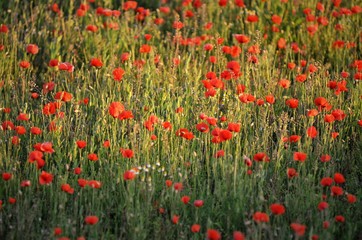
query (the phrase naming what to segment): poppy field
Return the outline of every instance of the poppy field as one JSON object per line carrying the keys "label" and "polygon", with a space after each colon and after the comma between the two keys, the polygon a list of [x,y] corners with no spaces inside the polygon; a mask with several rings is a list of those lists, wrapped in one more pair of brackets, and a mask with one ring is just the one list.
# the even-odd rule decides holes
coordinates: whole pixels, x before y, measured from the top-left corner
{"label": "poppy field", "polygon": [[362,171],[362,6],[359,0],[151,0],[147,1],[103,0],[0,1],[0,239],[212,239],[362,239]]}

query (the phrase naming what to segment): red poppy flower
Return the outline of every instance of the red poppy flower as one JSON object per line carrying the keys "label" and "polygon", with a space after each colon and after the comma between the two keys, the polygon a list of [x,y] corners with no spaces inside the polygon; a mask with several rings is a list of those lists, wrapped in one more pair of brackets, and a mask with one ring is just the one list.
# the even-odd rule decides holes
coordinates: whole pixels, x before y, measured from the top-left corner
{"label": "red poppy flower", "polygon": [[204,50],[207,51],[211,51],[213,49],[213,45],[209,43],[204,45]]}
{"label": "red poppy flower", "polygon": [[118,117],[119,121],[120,120],[132,119],[134,117],[132,112],[130,111],[125,110],[123,111],[122,111],[120,115]]}
{"label": "red poppy flower", "polygon": [[318,204],[318,208],[321,212],[322,211],[328,208],[329,206],[330,205],[326,202],[324,201],[323,201]]}
{"label": "red poppy flower", "polygon": [[215,155],[215,158],[220,158],[225,156],[225,151],[223,150],[218,150]]}
{"label": "red poppy flower", "polygon": [[67,62],[63,62],[61,63],[60,63],[58,67],[59,67],[59,70],[67,71],[71,73],[74,71],[74,66],[71,64]]}
{"label": "red poppy flower", "polygon": [[345,221],[345,220],[344,216],[340,215],[336,215],[338,216],[335,216],[335,221],[337,222],[344,223]]}
{"label": "red poppy flower", "polygon": [[123,7],[122,7],[124,11],[127,11],[131,9],[136,9],[138,4],[137,1],[126,1],[125,3],[124,1]]}
{"label": "red poppy flower", "polygon": [[251,159],[244,155],[243,158],[244,162],[247,167],[251,167],[252,166],[252,162]]}
{"label": "red poppy flower", "polygon": [[258,22],[259,19],[257,15],[248,15],[246,20],[249,22],[254,23],[254,22]]}
{"label": "red poppy flower", "polygon": [[221,130],[219,134],[219,136],[221,140],[222,141],[226,141],[231,139],[232,137],[232,133],[228,130]]}
{"label": "red poppy flower", "polygon": [[208,229],[207,232],[207,239],[210,240],[220,240],[221,238],[221,236],[220,232],[214,229]]}
{"label": "red poppy flower", "polygon": [[283,205],[275,203],[276,204],[271,204],[270,207],[271,212],[275,215],[283,215],[285,212],[285,207]]}
{"label": "red poppy flower", "polygon": [[287,174],[289,179],[290,177],[290,179],[298,175],[298,174],[296,170],[297,169],[291,168],[287,168]]}
{"label": "red poppy flower", "polygon": [[332,186],[331,188],[332,196],[339,196],[343,194],[343,188],[342,188],[338,186]]}
{"label": "red poppy flower", "polygon": [[142,53],[150,53],[151,49],[151,46],[146,44],[145,44],[141,46],[139,50],[141,54]]}
{"label": "red poppy flower", "polygon": [[298,108],[298,103],[299,103],[298,99],[292,98],[288,99],[287,99],[285,103],[286,103],[286,105],[293,109]]}
{"label": "red poppy flower", "polygon": [[64,91],[60,91],[62,92],[57,92],[54,97],[54,99],[59,100],[66,102],[67,102],[71,101],[72,97],[72,94],[69,93]]}
{"label": "red poppy flower", "polygon": [[331,114],[326,114],[324,118],[324,122],[329,123],[333,123],[335,121],[335,117]]}
{"label": "red poppy flower", "polygon": [[254,161],[260,161],[258,162],[262,161],[266,162],[270,162],[270,158],[265,154],[267,153],[262,152],[258,152],[260,153],[256,153],[253,157]]}
{"label": "red poppy flower", "polygon": [[16,198],[9,197],[8,201],[10,205],[11,204],[15,204],[16,202]]}
{"label": "red poppy flower", "polygon": [[15,130],[18,135],[22,135],[26,133],[26,130],[24,126],[17,126],[16,125]]}
{"label": "red poppy flower", "polygon": [[62,184],[61,186],[61,190],[64,192],[66,192],[70,194],[73,194],[74,192],[74,188],[73,188],[68,184]]}
{"label": "red poppy flower", "polygon": [[40,146],[39,150],[43,152],[49,153],[53,153],[55,152],[52,146],[52,143],[50,142],[43,142],[45,143],[41,143]]}
{"label": "red poppy flower", "polygon": [[90,66],[98,68],[101,68],[103,65],[102,61],[100,59],[96,58],[92,58],[90,61]]}
{"label": "red poppy flower", "polygon": [[56,110],[56,106],[55,103],[49,103],[45,105],[44,106],[42,110],[42,113],[45,115],[50,115],[55,114]]}
{"label": "red poppy flower", "polygon": [[245,238],[245,236],[242,232],[238,231],[234,231],[233,234],[233,240],[244,240]]}
{"label": "red poppy flower", "polygon": [[118,118],[120,115],[125,109],[123,105],[119,102],[112,102],[109,107],[108,110],[109,110],[109,114],[114,118]]}
{"label": "red poppy flower", "polygon": [[356,74],[355,72],[354,79],[357,81],[361,81],[362,79],[362,72],[357,72]]}
{"label": "red poppy flower", "polygon": [[196,125],[196,129],[201,132],[206,133],[209,131],[209,127],[206,123],[202,122],[203,123],[200,123]]}
{"label": "red poppy flower", "polygon": [[123,157],[126,158],[132,158],[134,156],[134,152],[130,149],[123,149],[119,150],[121,151]]}
{"label": "red poppy flower", "polygon": [[209,59],[210,62],[214,64],[218,61],[217,60],[216,56],[210,56]]}
{"label": "red poppy flower", "polygon": [[30,67],[30,63],[29,62],[24,60],[25,61],[21,61],[19,65],[20,65],[20,67],[25,69]]}
{"label": "red poppy flower", "polygon": [[284,38],[280,38],[277,43],[278,50],[279,49],[285,49],[286,47],[287,42],[286,41]]}
{"label": "red poppy flower", "polygon": [[76,140],[77,147],[81,149],[85,148],[87,146],[87,142],[82,140],[78,140],[77,142]]}
{"label": "red poppy flower", "polygon": [[302,152],[294,152],[293,157],[294,160],[297,161],[304,162],[306,160],[307,156],[307,154]]}
{"label": "red poppy flower", "polygon": [[178,224],[178,223],[180,216],[176,215],[173,215],[172,219],[171,219],[173,224]]}
{"label": "red poppy flower", "polygon": [[305,74],[301,74],[296,76],[296,81],[303,83],[304,82],[307,80],[307,75]]}
{"label": "red poppy flower", "polygon": [[342,121],[346,116],[346,115],[343,110],[339,109],[336,109],[332,111],[332,114],[335,118],[335,120],[340,121]]}
{"label": "red poppy flower", "polygon": [[20,138],[17,136],[13,136],[11,139],[11,143],[14,145],[19,145],[20,143]]}
{"label": "red poppy flower", "polygon": [[94,180],[90,180],[87,182],[88,186],[91,186],[89,187],[97,189],[101,188],[101,184],[102,185],[100,181]]}
{"label": "red poppy flower", "polygon": [[98,158],[97,154],[93,153],[89,153],[91,154],[88,154],[88,159],[91,161],[97,161],[98,159]]}
{"label": "red poppy flower", "polygon": [[110,146],[110,141],[109,140],[105,140],[103,143],[103,147],[105,148],[109,148]]}
{"label": "red poppy flower", "polygon": [[231,132],[240,132],[241,124],[237,123],[229,123],[228,126],[228,130]]}
{"label": "red poppy flower", "polygon": [[294,143],[298,142],[301,138],[301,136],[297,135],[291,135],[288,140],[290,141],[288,142]]}
{"label": "red poppy flower", "polygon": [[31,134],[35,135],[39,135],[43,132],[42,131],[40,128],[36,127],[31,127],[30,131],[31,133]]}
{"label": "red poppy flower", "polygon": [[183,196],[181,199],[181,200],[184,204],[188,204],[190,200],[190,197],[188,196]]}
{"label": "red poppy flower", "polygon": [[247,43],[251,40],[250,39],[248,36],[241,34],[234,34],[235,39],[240,43],[242,44]]}
{"label": "red poppy flower", "polygon": [[31,98],[36,99],[40,96],[39,95],[38,93],[31,93]]}
{"label": "red poppy flower", "polygon": [[213,117],[207,117],[206,120],[207,121],[209,125],[216,126],[217,124],[218,119]]}
{"label": "red poppy flower", "polygon": [[333,182],[333,179],[329,177],[325,177],[321,179],[320,184],[325,187],[326,186],[331,186]]}
{"label": "red poppy flower", "polygon": [[191,227],[191,231],[194,233],[198,233],[200,231],[201,227],[199,224],[193,224]]}
{"label": "red poppy flower", "polygon": [[330,225],[330,222],[328,221],[324,221],[323,223],[323,227],[324,229],[328,229]]}
{"label": "red poppy flower", "polygon": [[317,116],[319,112],[317,111],[319,110],[313,109],[312,109],[308,111],[307,114],[308,117],[312,117]]}
{"label": "red poppy flower", "polygon": [[[3,108],[3,111],[4,113],[9,114],[11,112],[11,108]],[[1,84],[1,83],[0,83]],[[1,85],[0,86],[1,86]]]}
{"label": "red poppy flower", "polygon": [[293,62],[291,62],[287,64],[288,69],[289,69],[293,70],[296,66],[297,65]]}
{"label": "red poppy flower", "polygon": [[121,81],[125,72],[122,68],[117,68],[115,69],[114,69],[112,73],[113,75],[113,79],[116,81]]}
{"label": "red poppy flower", "polygon": [[0,27],[0,32],[2,33],[6,33],[4,34],[8,33],[9,30],[7,26],[3,24],[1,24]]}
{"label": "red poppy flower", "polygon": [[5,173],[2,174],[2,179],[5,181],[7,181],[11,179],[12,178],[12,174],[10,173],[5,172]]}
{"label": "red poppy flower", "polygon": [[265,103],[263,99],[257,99],[256,102],[257,105],[260,106],[264,105],[264,103]]}
{"label": "red poppy flower", "polygon": [[297,223],[291,223],[290,226],[294,232],[297,236],[303,236],[305,233],[305,231],[307,227],[304,225]]}
{"label": "red poppy flower", "polygon": [[15,128],[14,124],[12,123],[14,122],[8,121],[4,121],[3,123],[2,121],[1,127],[3,131],[10,130],[14,130]]}
{"label": "red poppy flower", "polygon": [[39,52],[39,49],[37,45],[33,44],[29,44],[28,46],[27,44],[26,51],[27,53],[35,55],[36,54]]}
{"label": "red poppy flower", "polygon": [[22,187],[27,187],[31,186],[31,184],[30,180],[23,180],[20,185]]}
{"label": "red poppy flower", "polygon": [[274,24],[279,25],[281,24],[282,20],[282,18],[281,17],[277,15],[273,15],[271,19]]}
{"label": "red poppy flower", "polygon": [[194,206],[198,208],[203,206],[204,205],[204,201],[202,200],[195,200],[194,202]]}
{"label": "red poppy flower", "polygon": [[244,0],[234,0],[235,5],[242,8],[246,7],[244,3]]}
{"label": "red poppy flower", "polygon": [[47,94],[48,92],[53,91],[56,84],[55,83],[51,81],[51,82],[44,83],[42,87],[42,90],[44,94]]}
{"label": "red poppy flower", "polygon": [[327,162],[331,160],[331,156],[327,154],[323,155],[320,157],[321,162]]}
{"label": "red poppy flower", "polygon": [[123,179],[127,181],[128,180],[133,180],[136,176],[136,175],[135,171],[131,170],[124,172]]}
{"label": "red poppy flower", "polygon": [[338,184],[340,184],[345,183],[345,179],[343,175],[340,173],[335,173],[334,176],[334,181]]}
{"label": "red poppy flower", "polygon": [[166,180],[165,182],[167,187],[171,187],[173,183],[171,180]]}
{"label": "red poppy flower", "polygon": [[269,217],[266,213],[260,212],[255,212],[253,216],[253,220],[258,223],[265,222],[269,222]]}
{"label": "red poppy flower", "polygon": [[275,102],[275,97],[272,95],[267,95],[265,98],[267,103],[268,102],[270,104],[274,104]]}
{"label": "red poppy flower", "polygon": [[183,189],[183,184],[179,182],[180,183],[175,183],[174,185],[174,189],[177,191],[182,191]]}
{"label": "red poppy flower", "polygon": [[324,12],[325,9],[323,4],[320,2],[318,2],[316,6],[316,9],[320,11],[320,12]]}
{"label": "red poppy flower", "polygon": [[243,103],[251,103],[255,101],[255,97],[253,95],[245,93],[243,93],[239,95],[239,100]]}
{"label": "red poppy flower", "polygon": [[80,167],[76,167],[74,170],[74,174],[78,175],[81,174],[82,170]]}
{"label": "red poppy flower", "polygon": [[337,132],[332,132],[331,135],[332,138],[337,138],[339,135],[339,133]]}
{"label": "red poppy flower", "polygon": [[87,31],[92,32],[94,33],[98,31],[98,27],[94,25],[90,24],[91,25],[87,25],[86,28]]}
{"label": "red poppy flower", "polygon": [[317,97],[314,101],[315,105],[319,108],[319,110],[326,108],[329,104],[327,100],[325,98],[321,97]]}
{"label": "red poppy flower", "polygon": [[53,175],[50,173],[43,171],[42,172],[39,177],[39,184],[41,185],[50,184],[53,180]]}
{"label": "red poppy flower", "polygon": [[347,201],[352,204],[353,202],[354,204],[357,200],[357,197],[355,195],[351,194],[347,194]]}
{"label": "red poppy flower", "polygon": [[313,73],[317,71],[318,69],[315,65],[311,64],[308,66],[308,69],[309,73]]}
{"label": "red poppy flower", "polygon": [[88,183],[88,181],[84,179],[81,179],[81,178],[77,180],[78,185],[82,188],[84,188]]}
{"label": "red poppy flower", "polygon": [[77,8],[76,15],[77,17],[81,17],[85,16],[86,12],[87,11],[83,11],[85,10],[79,8],[78,10]]}
{"label": "red poppy flower", "polygon": [[41,160],[43,156],[43,153],[40,151],[36,151],[38,150],[30,152],[28,159],[29,162],[32,163],[35,161]]}
{"label": "red poppy flower", "polygon": [[285,89],[289,88],[291,83],[289,80],[285,79],[281,79],[280,81],[279,79],[278,85]]}
{"label": "red poppy flower", "polygon": [[99,220],[97,216],[89,216],[85,217],[85,220],[84,220],[86,224],[91,225],[96,225],[94,224],[98,223]]}
{"label": "red poppy flower", "polygon": [[48,65],[51,67],[58,67],[59,63],[58,59],[52,59],[50,60]]}
{"label": "red poppy flower", "polygon": [[29,119],[28,115],[24,113],[20,113],[17,117],[16,119],[20,121],[28,121]]}
{"label": "red poppy flower", "polygon": [[178,21],[174,21],[172,27],[175,29],[181,29],[185,26],[184,25],[182,22]]}
{"label": "red poppy flower", "polygon": [[55,228],[54,229],[54,236],[58,236],[62,234],[62,229],[58,227],[57,227]]}
{"label": "red poppy flower", "polygon": [[317,129],[313,126],[312,126],[307,129],[307,133],[308,137],[313,138],[317,137],[318,133]]}

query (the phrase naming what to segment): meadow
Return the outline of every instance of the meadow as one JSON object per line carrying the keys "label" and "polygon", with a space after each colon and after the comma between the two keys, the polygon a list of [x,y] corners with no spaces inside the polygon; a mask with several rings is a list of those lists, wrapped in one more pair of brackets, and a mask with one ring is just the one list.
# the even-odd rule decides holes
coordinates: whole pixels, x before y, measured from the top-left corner
{"label": "meadow", "polygon": [[165,0],[155,1],[94,0],[28,1],[13,0],[0,2],[0,239],[212,239],[362,239],[362,172],[362,4],[356,0]]}

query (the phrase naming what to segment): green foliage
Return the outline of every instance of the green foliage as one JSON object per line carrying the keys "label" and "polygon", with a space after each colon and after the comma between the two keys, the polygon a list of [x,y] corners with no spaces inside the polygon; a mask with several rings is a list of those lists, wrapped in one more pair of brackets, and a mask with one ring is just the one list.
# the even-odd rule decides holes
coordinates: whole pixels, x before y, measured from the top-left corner
{"label": "green foliage", "polygon": [[[354,63],[361,59],[360,14],[333,17],[332,12],[342,10],[333,6],[331,1],[323,1],[325,9],[322,13],[314,9],[318,1],[244,1],[247,8],[239,8],[231,0],[226,7],[220,7],[217,1],[207,1],[199,8],[188,6],[180,7],[181,1],[170,1],[166,5],[156,1],[137,1],[139,6],[150,8],[149,16],[141,16],[133,10],[121,10],[125,1],[96,1],[82,17],[76,12],[83,1],[58,1],[59,13],[55,12],[53,2],[41,1],[4,1],[0,3],[2,23],[9,27],[9,33],[0,33],[0,43],[4,48],[0,53],[0,173],[12,173],[10,181],[0,180],[0,239],[53,239],[64,236],[74,239],[81,236],[91,239],[205,239],[207,229],[217,229],[225,239],[230,239],[234,231],[242,231],[248,239],[286,239],[294,235],[290,223],[301,223],[307,227],[304,238],[317,234],[322,239],[357,239],[361,228],[361,179],[362,133],[358,121],[362,119],[362,84],[354,77],[358,70]],[[343,174],[347,182],[339,184],[345,192],[340,196],[331,196],[331,187],[321,187],[320,180],[325,177],[334,177],[335,172]],[[317,22],[307,22],[303,9],[310,7],[317,18],[324,15],[328,20],[327,26],[319,25],[315,35],[308,33],[307,27]],[[232,139],[218,143],[211,131],[217,128],[227,130],[230,123],[240,123],[240,131],[232,132]],[[123,120],[110,116],[109,105],[119,101],[133,116]],[[120,17],[108,17],[95,13],[99,6],[121,11]],[[28,161],[35,148],[43,152],[44,167],[37,169],[38,160]],[[328,100],[315,117],[308,116],[308,110],[318,109],[315,100],[318,96]],[[270,206],[273,202],[283,204],[287,211],[279,217],[271,213]],[[342,110],[341,118],[331,123],[325,122],[325,116],[338,109]],[[252,218],[257,211],[268,213],[269,223],[259,223]],[[61,69],[66,65],[48,66],[51,59],[74,66],[74,72]],[[43,185],[39,179],[43,171],[53,174],[53,181]],[[273,31],[271,17],[275,14],[282,17],[282,23]],[[19,133],[19,128],[5,130],[7,121],[25,128],[26,134]],[[36,143],[51,143],[55,153],[48,153]],[[289,108],[285,101],[292,98],[299,99],[298,108]],[[35,44],[40,48],[37,54],[26,53],[28,44]],[[93,225],[85,223],[85,216],[98,216],[99,222]],[[234,34],[245,34],[251,41],[240,44]],[[205,122],[210,130],[206,133],[197,130],[197,123]],[[308,137],[307,130],[313,125],[319,133],[315,138]],[[306,153],[306,161],[295,161],[294,152]],[[205,87],[212,83],[216,96],[207,96]],[[318,205],[323,199],[329,203],[329,209],[318,211]],[[245,20],[254,12],[260,19],[254,24]],[[113,71],[120,68],[124,71],[122,79],[115,79]],[[201,225],[200,233],[192,233],[189,228],[196,223]],[[134,179],[126,181],[124,174],[131,170],[136,174]],[[290,80],[290,87],[280,87],[280,79]],[[347,193],[357,197],[357,203],[347,202]],[[341,7],[352,8],[358,1],[347,1]],[[206,82],[208,72],[214,72],[218,78]],[[196,199],[204,200],[204,205],[198,209],[193,204]],[[231,70],[231,61],[237,61],[240,72]],[[174,21],[182,21],[183,29],[173,29]],[[43,133],[38,135],[31,133],[31,127],[39,127]],[[334,221],[337,214],[345,217],[344,224]],[[52,114],[46,114],[45,106],[57,107]],[[142,53],[141,49],[146,44],[152,47],[149,53]],[[92,59],[102,61],[101,67],[91,66]],[[30,68],[20,68],[20,61],[29,61]],[[18,120],[19,113],[27,114],[29,121]],[[233,47],[235,55],[227,54],[224,46]],[[170,6],[170,13],[161,12],[159,6]],[[294,168],[298,176],[288,177],[289,168]],[[135,156],[127,158],[124,149],[131,149]],[[92,153],[98,154],[98,161],[91,161],[88,156]],[[293,134],[301,137],[296,143],[288,140]],[[88,143],[82,149],[77,146],[78,139]],[[332,89],[327,87],[334,79],[339,87]],[[331,155],[331,161],[321,162],[321,156]],[[192,10],[195,16],[187,18],[184,10]],[[256,153],[265,153],[268,157],[257,160]],[[185,195],[191,199],[187,205],[180,200]],[[64,232],[59,236],[54,236],[56,226]],[[282,37],[286,42],[285,48],[277,46]],[[341,48],[335,46],[335,40],[345,41]],[[296,79],[306,73],[307,79],[303,83]],[[69,193],[64,190],[65,183],[75,190]],[[70,98],[61,100],[63,91],[70,94]],[[164,24],[155,25],[156,18],[163,18]],[[267,95],[275,96],[275,103],[268,102]],[[329,229],[323,229],[323,221],[330,221]],[[336,24],[342,24],[344,31],[336,31]],[[180,217],[177,225],[171,221],[175,215]],[[30,180],[30,186],[19,186],[25,180]],[[121,59],[123,53],[129,53],[129,60]],[[205,50],[205,44],[212,44],[212,51]],[[165,122],[171,122],[170,130],[163,127]],[[89,183],[84,187],[79,186],[82,179]],[[16,198],[16,204],[9,204],[9,198]],[[349,76],[342,78],[341,71],[349,72]],[[83,171],[79,174],[74,173],[78,166]],[[174,188],[182,182],[182,191]],[[210,61],[211,55],[216,57],[215,64]],[[296,63],[296,68],[289,67],[288,63]],[[310,72],[311,65],[316,67],[316,72]],[[90,32],[90,24],[98,29]],[[331,137],[334,132],[340,134],[335,138]],[[146,41],[145,34],[153,37]],[[173,182],[166,187],[166,180]],[[103,146],[108,140],[110,147]]]}

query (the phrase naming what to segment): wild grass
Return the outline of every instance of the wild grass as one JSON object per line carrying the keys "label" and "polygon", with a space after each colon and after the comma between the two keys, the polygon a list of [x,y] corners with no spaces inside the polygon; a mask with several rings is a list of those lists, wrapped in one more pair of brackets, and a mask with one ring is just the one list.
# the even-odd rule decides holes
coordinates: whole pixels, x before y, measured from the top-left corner
{"label": "wild grass", "polygon": [[[54,1],[14,1],[1,3],[0,24],[7,25],[8,31],[0,32],[0,121],[0,171],[3,175],[0,185],[0,239],[77,239],[219,239],[207,233],[209,229],[216,229],[224,239],[232,239],[235,231],[241,231],[247,239],[338,239],[358,239],[361,235],[361,195],[362,116],[361,55],[361,7],[357,1],[343,1],[338,8],[333,1],[322,1],[324,12],[316,9],[317,1],[244,1],[246,7],[238,7],[235,1],[227,1],[227,6],[221,7],[218,1],[204,1],[198,9],[195,2],[184,7],[180,1],[139,1],[138,7],[143,5],[152,9],[147,13],[143,8],[124,10],[125,1],[58,1],[59,13],[55,12]],[[37,143],[52,143],[53,153],[43,152],[45,165],[39,170],[36,162],[30,164],[29,157]],[[240,123],[240,131],[232,132],[232,139],[215,143],[216,128],[227,130],[229,123]],[[110,116],[109,105],[119,101],[134,117],[123,120]],[[209,72],[214,72],[223,86],[209,88],[216,91],[215,96],[206,97],[205,81]],[[332,185],[344,188],[342,196],[332,196],[331,187],[324,187],[319,183],[323,177],[335,178]],[[51,58],[74,65],[74,71],[70,72],[48,66]],[[285,206],[285,213],[277,216],[269,208],[274,202]],[[48,184],[40,184],[39,178],[43,170],[55,176]],[[44,114],[44,106],[50,103],[62,104],[53,114]],[[107,17],[98,7],[121,11],[120,17]],[[114,81],[113,72],[117,67],[125,70],[121,81]],[[225,46],[240,47],[240,53],[233,56],[226,54]],[[325,121],[326,114],[338,117],[338,108],[346,115],[330,123]],[[69,101],[56,100],[56,93],[64,91],[71,94]],[[299,223],[307,227],[304,234],[291,229],[291,223]],[[270,219],[263,223],[254,217],[256,212],[266,213]],[[240,44],[234,34],[244,34],[250,38],[249,42]],[[26,51],[29,44],[36,44],[40,50],[35,55]],[[323,96],[331,106],[316,106],[315,100]],[[298,108],[289,108],[285,102],[292,98],[298,99]],[[182,138],[179,129],[186,129],[192,133],[193,139]],[[311,125],[317,129],[318,135],[312,139],[306,132]],[[203,134],[195,126],[203,121],[210,130]],[[295,161],[294,152],[306,153],[306,161]],[[243,94],[250,94],[256,98],[246,104],[240,100]],[[84,187],[79,187],[79,179],[99,181]],[[120,149],[131,149],[135,155],[130,158],[124,157]],[[233,72],[228,65],[232,61],[238,62],[240,71]],[[282,79],[289,79],[290,87],[285,89],[277,83]],[[74,190],[74,194],[62,191],[62,184],[69,184]],[[84,219],[88,216],[97,216],[99,221],[93,225]],[[314,35],[307,31],[307,27],[315,24],[319,26]],[[38,136],[31,133],[31,127],[39,127],[43,132]],[[145,44],[151,46],[150,53],[141,53],[140,48]],[[259,17],[257,22],[248,22],[247,17],[253,13]],[[103,62],[100,68],[90,65],[93,58]],[[274,15],[280,16],[282,21],[279,26],[270,19]],[[323,200],[330,206],[322,211],[317,208]],[[286,140],[292,135],[301,136],[297,143]],[[87,159],[90,152],[98,155],[97,162]],[[294,168],[298,176],[288,177],[288,168]],[[200,232],[191,232],[192,224],[200,224]],[[77,16],[77,9],[87,7],[83,17]],[[256,153],[265,153],[268,158],[255,160]],[[75,143],[83,139],[87,144],[82,150]],[[128,181],[124,175],[128,170],[136,175]],[[29,61],[30,68],[19,67],[20,61]],[[194,200],[203,200],[204,205],[198,208],[194,206]],[[25,113],[30,120],[18,120],[19,113]],[[181,30],[173,27],[175,20],[183,23]],[[336,173],[342,174],[346,181],[339,184]],[[286,40],[285,48],[277,46],[281,37]],[[314,118],[307,113],[312,109],[320,110]],[[331,161],[321,162],[321,156],[329,154]],[[330,81],[338,81],[338,88],[329,88]],[[328,22],[325,26],[316,20],[324,16]],[[94,32],[85,30],[92,24],[99,29]],[[306,81],[300,82],[296,77],[306,73]],[[275,103],[266,102],[267,95],[273,95]],[[187,205],[180,200],[183,196],[191,197]],[[147,129],[145,123],[151,119],[153,130]],[[163,13],[159,7],[169,7],[170,13]],[[164,24],[155,24],[155,18],[163,18]],[[212,50],[206,52],[204,44],[212,44]],[[120,59],[123,53],[129,53],[129,60]],[[23,126],[27,132],[20,135],[18,126]],[[343,47],[336,47],[335,40],[343,41]],[[185,17],[187,9],[195,15],[190,18]],[[48,83],[54,83],[54,89],[47,91]],[[164,122],[171,122],[170,130],[163,126]],[[305,21],[311,15],[315,16],[315,21]],[[145,34],[153,35],[149,41],[145,40]],[[338,215],[345,217],[343,222],[337,221]],[[311,9],[310,15],[302,12],[307,8]],[[81,168],[81,174],[75,174],[75,168]],[[55,234],[55,228],[61,228],[61,234]],[[287,63],[295,63],[295,68],[289,68]],[[21,186],[26,179],[31,186]],[[215,56],[216,62],[210,62],[210,56]],[[344,30],[335,30],[338,23]],[[136,18],[145,13],[143,21]],[[6,179],[5,173],[10,173],[12,178]],[[180,182],[184,188],[175,190]],[[7,126],[8,121],[14,124],[14,128]],[[209,123],[213,117],[216,121],[215,125]],[[328,229],[322,222],[330,222]],[[103,146],[107,140],[110,147]]]}

